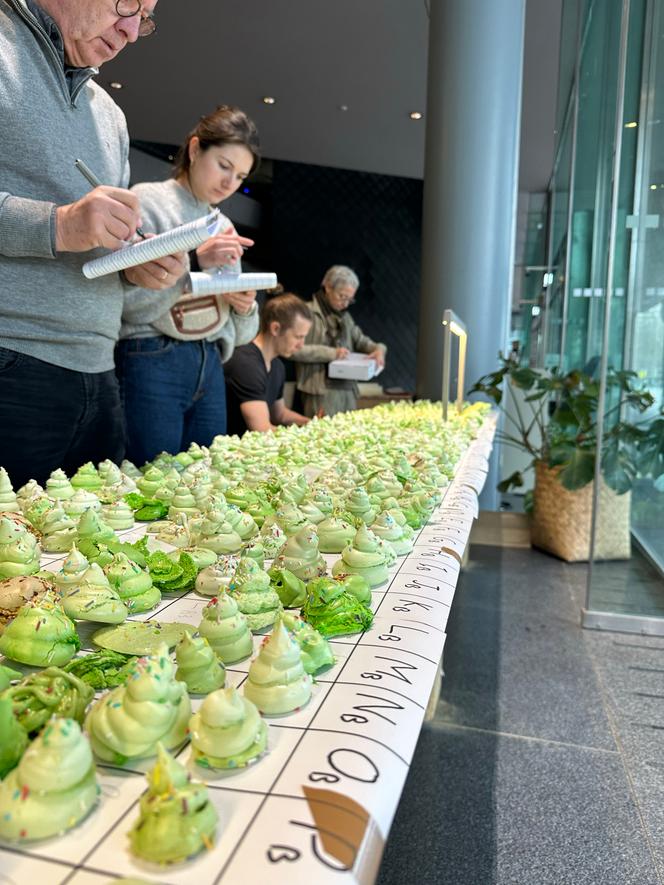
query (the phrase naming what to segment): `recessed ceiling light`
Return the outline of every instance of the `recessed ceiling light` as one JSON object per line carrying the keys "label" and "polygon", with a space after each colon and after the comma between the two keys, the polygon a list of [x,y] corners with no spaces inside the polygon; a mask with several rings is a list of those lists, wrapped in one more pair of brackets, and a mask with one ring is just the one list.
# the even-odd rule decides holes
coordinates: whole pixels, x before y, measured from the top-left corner
{"label": "recessed ceiling light", "polygon": [[411,120],[416,120],[414,121],[421,120],[423,116],[422,112],[416,111],[412,111],[414,112],[410,112],[409,116]]}
{"label": "recessed ceiling light", "polygon": [[349,106],[345,104],[342,104],[338,106],[338,109],[343,112],[347,112],[349,108]]}
{"label": "recessed ceiling light", "polygon": [[272,96],[264,96],[262,99],[263,103],[267,105],[273,105],[276,103],[276,99]]}
{"label": "recessed ceiling light", "polygon": [[625,124],[625,128],[636,128],[638,124],[636,121],[632,121]]}
{"label": "recessed ceiling light", "polygon": [[117,81],[113,81],[111,82],[110,82],[109,86],[114,89],[119,90],[123,88],[123,84],[121,82]]}

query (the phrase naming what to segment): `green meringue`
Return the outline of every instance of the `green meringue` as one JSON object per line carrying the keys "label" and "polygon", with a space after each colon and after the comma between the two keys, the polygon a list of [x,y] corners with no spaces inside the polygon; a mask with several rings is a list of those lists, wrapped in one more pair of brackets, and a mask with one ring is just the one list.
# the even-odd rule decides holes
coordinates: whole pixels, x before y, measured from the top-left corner
{"label": "green meringue", "polygon": [[80,487],[72,497],[62,502],[62,508],[69,518],[77,521],[86,510],[91,509],[97,512],[101,511],[102,504],[98,497],[93,492]]}
{"label": "green meringue", "polygon": [[198,628],[200,635],[206,638],[219,660],[227,666],[245,659],[250,656],[253,650],[253,640],[246,617],[239,611],[237,603],[233,597],[222,591],[207,604],[203,610],[201,621]]}
{"label": "green meringue", "polygon": [[252,632],[260,631],[273,624],[281,608],[280,599],[276,592],[271,588],[270,579],[267,573],[261,569],[255,561],[246,557],[240,559],[229,589],[231,594],[237,603],[239,609],[245,616]]}
{"label": "green meringue", "polygon": [[372,603],[372,595],[370,585],[364,577],[358,574],[347,574],[341,573],[336,575],[334,579],[340,583],[344,591],[349,593],[355,597],[358,601],[368,606]]}
{"label": "green meringue", "polygon": [[105,522],[115,531],[120,531],[132,528],[135,523],[134,513],[128,503],[122,499],[111,504],[104,505],[102,509],[102,516]]}
{"label": "green meringue", "polygon": [[376,511],[371,502],[365,487],[359,486],[354,488],[350,495],[346,498],[345,507],[347,511],[355,517],[360,519],[367,525],[371,524],[374,520],[376,515]]}
{"label": "green meringue", "polygon": [[257,524],[251,516],[233,505],[229,505],[226,510],[225,515],[227,521],[239,535],[242,541],[246,541],[258,534],[259,530]]}
{"label": "green meringue", "polygon": [[13,713],[11,699],[0,696],[0,781],[18,764],[29,741],[27,733],[17,720]]}
{"label": "green meringue", "polygon": [[212,565],[216,562],[217,558],[216,554],[207,548],[199,546],[187,546],[171,552],[166,555],[178,564],[181,555],[185,554],[190,557],[197,573],[202,570]]}
{"label": "green meringue", "polygon": [[311,698],[312,688],[312,677],[304,671],[299,647],[280,620],[262,645],[257,657],[251,663],[247,679],[243,685],[244,696],[253,703],[263,715],[283,715],[297,710],[306,705]]}
{"label": "green meringue", "polygon": [[38,498],[44,495],[44,490],[40,484],[34,479],[30,479],[27,483],[20,487],[16,493],[17,501],[22,512],[25,512],[31,504]]}
{"label": "green meringue", "polygon": [[0,692],[4,691],[5,689],[9,687],[12,681],[21,679],[23,674],[7,666],[0,665]]}
{"label": "green meringue", "polygon": [[242,546],[242,539],[239,534],[223,516],[219,519],[219,511],[207,512],[198,525],[197,544],[212,551],[217,555],[225,555],[238,553]]}
{"label": "green meringue", "polygon": [[175,520],[178,515],[183,514],[189,517],[199,515],[200,511],[192,494],[188,486],[182,481],[178,487],[177,487],[171,500],[168,515],[170,519]]}
{"label": "green meringue", "polygon": [[122,472],[119,466],[109,459],[106,459],[98,464],[98,474],[103,485],[112,485],[122,480]]}
{"label": "green meringue", "polygon": [[0,512],[20,512],[21,509],[8,474],[4,467],[0,467]]}
{"label": "green meringue", "polygon": [[176,659],[178,666],[176,673],[176,679],[185,682],[190,693],[199,694],[208,694],[212,691],[223,687],[225,683],[225,667],[216,656],[207,639],[199,635],[185,634],[176,647]]}
{"label": "green meringue", "polygon": [[273,563],[274,567],[287,569],[302,580],[307,581],[325,575],[327,568],[326,562],[319,551],[318,535],[313,527],[309,526],[290,536]]}
{"label": "green meringue", "polygon": [[132,854],[144,860],[159,864],[178,863],[196,855],[204,848],[211,849],[218,820],[218,814],[209,799],[207,787],[201,783],[191,781],[184,767],[166,752],[162,744],[158,744],[156,751],[158,760],[147,776],[148,790],[140,799],[139,818],[128,834]]}
{"label": "green meringue", "polygon": [[335,563],[332,568],[333,576],[340,574],[359,574],[364,577],[372,588],[377,587],[388,581],[388,569],[385,552],[381,549],[377,538],[364,524],[357,530],[353,542],[342,551],[342,558]]}
{"label": "green meringue", "polygon": [[341,553],[344,548],[353,540],[356,532],[356,528],[340,516],[329,516],[318,524],[317,529],[319,541],[319,549],[321,553]]}
{"label": "green meringue", "polygon": [[112,561],[103,569],[110,584],[116,591],[131,614],[141,613],[153,609],[161,600],[161,593],[158,588],[153,585],[152,579],[148,571],[142,568],[123,553],[119,552],[114,555]]}
{"label": "green meringue", "polygon": [[89,566],[76,584],[69,587],[65,592],[62,598],[62,605],[65,612],[69,617],[75,620],[91,621],[107,624],[118,624],[125,621],[129,613],[128,609],[116,591],[110,584],[101,567],[94,563]]}
{"label": "green meringue", "polygon": [[351,634],[368,630],[373,621],[373,612],[353,595],[345,590],[341,582],[326,578],[321,578],[309,582],[307,586],[307,598],[302,610],[303,617],[325,637]]}
{"label": "green meringue", "polygon": [[28,735],[35,736],[52,716],[74,719],[82,722],[88,704],[94,696],[94,689],[73,674],[56,667],[49,667],[23,677],[19,682],[5,689],[0,695],[1,700],[10,700],[14,716]]}
{"label": "green meringue", "polygon": [[[138,473],[138,478],[134,476],[138,490],[145,498],[153,498],[155,492],[164,484],[164,474],[159,468],[151,467],[143,474]],[[127,472],[123,467],[123,472]]]}
{"label": "green meringue", "polygon": [[233,556],[224,556],[218,558],[216,562],[200,571],[197,577],[195,586],[196,592],[203,596],[212,597],[217,596],[220,592],[229,588],[238,562],[237,558]]}
{"label": "green meringue", "polygon": [[60,469],[56,469],[50,475],[46,482],[45,491],[50,498],[58,500],[65,500],[71,498],[75,494],[75,490],[64,472]]}
{"label": "green meringue", "polygon": [[260,537],[266,559],[273,559],[280,551],[287,539],[286,533],[277,522],[270,522],[266,520],[260,530]]}
{"label": "green meringue", "polygon": [[191,708],[186,685],[174,679],[174,667],[164,643],[156,655],[138,659],[125,685],[116,687],[99,698],[91,707],[86,717],[85,725],[94,753],[99,759],[117,764],[123,764],[130,759],[148,757],[156,754],[159,741],[169,750],[185,740]]}
{"label": "green meringue", "polygon": [[325,515],[322,510],[320,510],[316,503],[310,500],[301,502],[299,506],[300,511],[310,524],[318,525],[325,519]]}
{"label": "green meringue", "polygon": [[89,744],[76,720],[53,718],[26,750],[17,766],[0,784],[0,838],[20,842],[43,839],[62,834],[84,819],[97,802],[99,791],[96,780],[94,764]]}
{"label": "green meringue", "polygon": [[311,524],[308,520],[295,504],[285,504],[277,509],[275,513],[274,519],[288,537],[292,536],[302,529],[308,528]]}
{"label": "green meringue", "polygon": [[102,487],[102,481],[96,468],[91,462],[88,462],[81,466],[71,480],[71,485],[75,488],[84,488],[93,491]]}
{"label": "green meringue", "polygon": [[207,769],[226,770],[244,768],[263,754],[267,745],[268,730],[255,705],[232,687],[210,693],[197,712],[191,717],[189,728],[191,736],[192,758],[198,765]]}
{"label": "green meringue", "polygon": [[76,525],[72,519],[65,513],[64,509],[58,506],[46,513],[40,526],[42,537],[42,547],[45,552],[54,553],[61,553],[69,550],[76,539],[77,534]]}
{"label": "green meringue", "polygon": [[23,575],[32,575],[39,571],[41,552],[36,538],[25,526],[6,516],[0,516],[0,580]]}
{"label": "green meringue", "polygon": [[58,506],[60,502],[45,495],[41,495],[28,502],[24,512],[24,516],[37,531],[41,531],[41,525],[47,513]]}
{"label": "green meringue", "polygon": [[318,630],[292,612],[284,612],[281,616],[281,621],[298,644],[305,672],[309,674],[314,675],[331,666],[335,663],[335,658],[329,643]]}
{"label": "green meringue", "polygon": [[263,569],[265,564],[265,550],[259,535],[253,538],[253,539],[244,543],[240,552],[242,557],[247,557],[255,560],[261,569]]}
{"label": "green meringue", "polygon": [[287,569],[281,568],[273,566],[268,572],[272,588],[276,591],[283,606],[287,608],[298,608],[302,606],[306,598],[306,583]]}
{"label": "green meringue", "polygon": [[104,522],[94,510],[88,509],[83,513],[78,522],[77,531],[78,540],[88,540],[96,543],[116,540],[116,535],[112,528]]}
{"label": "green meringue", "polygon": [[124,459],[120,465],[120,469],[122,473],[131,478],[136,480],[144,475],[141,472],[135,464],[127,459]]}
{"label": "green meringue", "polygon": [[412,530],[407,530],[397,522],[393,515],[389,511],[385,510],[378,515],[375,522],[371,526],[371,530],[377,536],[389,544],[393,549],[397,556],[402,556],[406,555],[412,551],[414,543]]}
{"label": "green meringue", "polygon": [[65,613],[61,606],[55,602],[53,593],[46,593],[39,601],[24,605],[13,620],[5,628],[0,638],[0,653],[13,660],[32,666],[45,667],[51,665],[59,666],[69,661],[80,648],[80,641],[73,622]]}

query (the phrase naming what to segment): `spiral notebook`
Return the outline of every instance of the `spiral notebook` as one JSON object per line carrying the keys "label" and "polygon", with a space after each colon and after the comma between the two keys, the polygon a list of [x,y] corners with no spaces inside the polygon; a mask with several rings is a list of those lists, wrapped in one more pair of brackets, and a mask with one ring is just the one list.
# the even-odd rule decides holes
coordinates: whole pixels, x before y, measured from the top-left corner
{"label": "spiral notebook", "polygon": [[217,233],[225,220],[219,211],[215,209],[205,216],[162,233],[85,263],[82,269],[84,274],[89,280],[132,267],[182,251],[187,252],[195,248]]}
{"label": "spiral notebook", "polygon": [[196,296],[200,296],[274,288],[277,284],[277,275],[273,273],[232,273],[217,270],[213,272],[192,272],[189,276],[185,291]]}

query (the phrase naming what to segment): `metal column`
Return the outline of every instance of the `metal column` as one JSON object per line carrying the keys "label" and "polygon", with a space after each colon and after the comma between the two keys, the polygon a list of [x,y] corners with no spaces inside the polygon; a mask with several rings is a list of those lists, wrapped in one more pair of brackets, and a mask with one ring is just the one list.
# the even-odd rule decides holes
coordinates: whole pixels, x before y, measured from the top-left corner
{"label": "metal column", "polygon": [[[516,220],[525,0],[431,0],[423,228],[422,286],[419,322],[417,388],[418,396],[438,399],[442,369],[441,315],[446,307],[463,317],[468,329],[467,386],[496,367],[497,352],[506,347],[509,329]],[[490,476],[485,488],[490,497],[485,506],[496,506],[495,476]]]}

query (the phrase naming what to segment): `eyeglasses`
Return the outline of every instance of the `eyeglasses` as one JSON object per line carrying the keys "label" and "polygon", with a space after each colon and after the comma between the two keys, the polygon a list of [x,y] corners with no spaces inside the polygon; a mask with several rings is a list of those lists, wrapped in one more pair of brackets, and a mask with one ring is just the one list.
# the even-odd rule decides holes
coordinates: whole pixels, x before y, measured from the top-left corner
{"label": "eyeglasses", "polygon": [[148,36],[154,33],[156,29],[156,23],[153,14],[143,13],[140,0],[116,0],[115,6],[117,15],[122,18],[131,18],[137,15],[141,14],[141,19],[138,32],[139,37],[143,37]]}
{"label": "eyeglasses", "polygon": [[336,290],[332,290],[334,296],[338,301],[347,306],[349,306],[355,303],[355,295],[347,295],[343,294]]}

